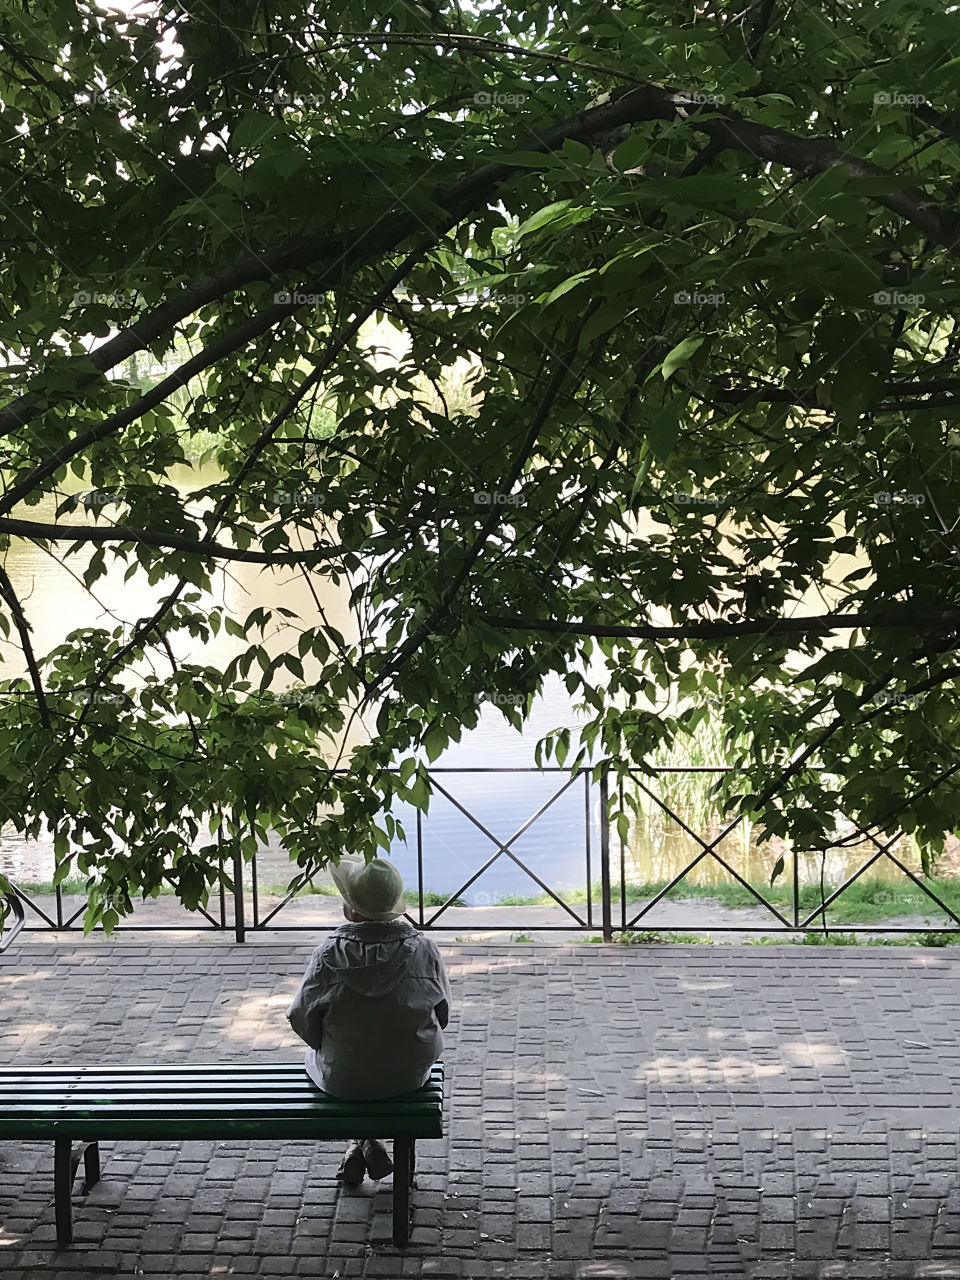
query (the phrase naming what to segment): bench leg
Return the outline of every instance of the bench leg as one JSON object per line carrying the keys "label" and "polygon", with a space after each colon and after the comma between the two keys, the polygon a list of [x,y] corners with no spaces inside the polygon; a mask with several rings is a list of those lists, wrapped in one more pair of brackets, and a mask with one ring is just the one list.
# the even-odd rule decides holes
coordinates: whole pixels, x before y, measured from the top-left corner
{"label": "bench leg", "polygon": [[72,1160],[72,1143],[70,1139],[55,1139],[54,1178],[56,1231],[58,1248],[67,1248],[73,1240],[71,1193],[75,1167]]}
{"label": "bench leg", "polygon": [[94,1141],[86,1144],[83,1151],[84,1173],[83,1193],[87,1194],[100,1180],[101,1176],[100,1157],[98,1142]]}
{"label": "bench leg", "polygon": [[410,1190],[413,1161],[413,1140],[406,1138],[395,1138],[393,1144],[393,1161],[394,1165],[393,1186],[393,1242],[396,1247],[403,1248],[409,1243],[411,1224]]}

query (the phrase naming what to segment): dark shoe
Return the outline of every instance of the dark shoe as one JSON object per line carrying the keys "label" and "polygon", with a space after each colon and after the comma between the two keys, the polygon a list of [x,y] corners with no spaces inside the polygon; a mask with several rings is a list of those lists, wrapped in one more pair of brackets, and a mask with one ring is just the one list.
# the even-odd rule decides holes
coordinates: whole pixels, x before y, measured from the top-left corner
{"label": "dark shoe", "polygon": [[346,1185],[352,1187],[357,1187],[363,1182],[366,1169],[366,1164],[363,1151],[358,1142],[351,1142],[346,1151],[337,1172],[336,1177]]}
{"label": "dark shoe", "polygon": [[393,1172],[394,1165],[382,1143],[374,1138],[363,1141],[362,1152],[362,1158],[364,1159],[367,1171],[373,1180],[378,1181],[386,1177]]}

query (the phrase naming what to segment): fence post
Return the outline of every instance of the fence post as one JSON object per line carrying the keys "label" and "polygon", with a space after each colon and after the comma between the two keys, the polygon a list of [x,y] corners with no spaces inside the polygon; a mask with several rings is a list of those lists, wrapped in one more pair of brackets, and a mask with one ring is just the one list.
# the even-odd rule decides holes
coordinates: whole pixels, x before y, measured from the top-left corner
{"label": "fence post", "polygon": [[610,864],[610,840],[608,806],[608,776],[606,764],[604,765],[600,781],[600,841],[601,887],[602,934],[604,942],[613,942]]}
{"label": "fence post", "polygon": [[234,905],[235,925],[235,939],[237,943],[244,943],[246,934],[243,876],[243,860],[242,855],[238,850],[233,856]]}

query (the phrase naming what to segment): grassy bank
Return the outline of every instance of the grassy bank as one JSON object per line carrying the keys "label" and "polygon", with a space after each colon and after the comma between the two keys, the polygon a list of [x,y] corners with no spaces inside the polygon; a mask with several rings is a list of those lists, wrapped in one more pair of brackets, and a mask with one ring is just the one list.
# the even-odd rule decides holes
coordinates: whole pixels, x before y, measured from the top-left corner
{"label": "grassy bank", "polygon": [[[936,914],[941,910],[919,887],[906,880],[893,883],[877,878],[861,878],[848,887],[828,909],[828,924],[853,923],[868,925],[899,916]],[[679,884],[666,895],[670,899],[708,899],[729,908],[742,908],[760,905],[751,892],[737,882],[707,885]],[[945,904],[960,915],[960,882],[946,879],[932,879],[926,882]],[[628,884],[625,888],[625,900],[633,904],[649,901],[665,888],[667,880],[650,884]],[[756,883],[756,890],[780,909],[792,908],[793,897],[790,885],[772,886]],[[821,902],[820,886],[805,886],[800,888],[799,901],[802,914],[814,911]],[[547,905],[553,900],[546,894],[527,897],[512,895],[497,898],[498,904],[506,906]],[[588,894],[585,888],[559,892],[557,896],[571,905],[587,903]],[[595,884],[590,896],[595,904],[602,898],[601,884]],[[612,900],[621,901],[621,892],[618,884],[611,889]],[[824,895],[828,897],[837,886],[827,884]]]}
{"label": "grassy bank", "polygon": [[[644,931],[627,930],[615,936],[614,943],[620,945],[664,945],[671,944],[773,946],[866,946],[879,947],[904,946],[943,947],[960,945],[960,936],[934,931],[920,931],[893,937],[862,937],[856,934],[833,931],[826,933],[808,933],[799,938],[776,935],[765,935],[733,943],[703,935],[671,933],[656,930]],[[589,936],[575,941],[598,944],[603,942],[602,936]]]}

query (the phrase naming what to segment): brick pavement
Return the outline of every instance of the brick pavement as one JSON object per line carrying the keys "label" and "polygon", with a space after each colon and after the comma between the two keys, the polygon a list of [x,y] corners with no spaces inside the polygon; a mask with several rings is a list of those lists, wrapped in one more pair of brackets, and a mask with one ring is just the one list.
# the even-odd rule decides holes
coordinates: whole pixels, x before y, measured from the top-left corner
{"label": "brick pavement", "polygon": [[[422,1144],[415,1238],[404,1256],[389,1245],[389,1184],[341,1194],[333,1179],[338,1145],[210,1143],[105,1144],[104,1181],[78,1205],[75,1247],[54,1251],[51,1144],[0,1143],[0,1275],[6,1280],[102,1277],[433,1277],[437,1280],[623,1280],[628,1277],[699,1277],[960,1280],[960,957],[944,951],[672,947],[530,947],[444,946],[457,1000],[446,1053],[450,1110],[445,1141]],[[31,936],[0,959],[0,1061],[237,1060],[300,1052],[282,1017],[310,950],[310,943],[196,941],[55,943]]]}

